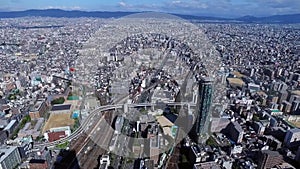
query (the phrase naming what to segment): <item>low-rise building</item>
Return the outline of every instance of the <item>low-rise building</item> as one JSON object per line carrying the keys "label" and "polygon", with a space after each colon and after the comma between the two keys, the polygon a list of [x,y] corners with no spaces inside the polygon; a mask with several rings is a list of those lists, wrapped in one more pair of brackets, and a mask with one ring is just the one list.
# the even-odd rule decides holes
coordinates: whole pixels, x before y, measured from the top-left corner
{"label": "low-rise building", "polygon": [[18,124],[17,120],[11,120],[8,124],[4,129],[6,132],[7,130],[9,134],[12,134],[15,129],[16,128]]}
{"label": "low-rise building", "polygon": [[32,169],[48,169],[49,166],[48,165],[46,160],[42,159],[31,159],[29,162],[29,168]]}
{"label": "low-rise building", "polygon": [[202,163],[194,164],[193,169],[221,169],[220,165],[213,161],[209,162],[206,162]]}
{"label": "low-rise building", "polygon": [[47,141],[52,142],[60,139],[71,135],[71,131],[69,126],[67,126],[63,127],[51,128],[49,132],[44,133],[44,137]]}
{"label": "low-rise building", "polygon": [[40,100],[38,100],[33,107],[32,106],[29,112],[30,117],[33,121],[34,120],[38,118],[43,117],[47,110],[47,106],[45,102],[46,101]]}

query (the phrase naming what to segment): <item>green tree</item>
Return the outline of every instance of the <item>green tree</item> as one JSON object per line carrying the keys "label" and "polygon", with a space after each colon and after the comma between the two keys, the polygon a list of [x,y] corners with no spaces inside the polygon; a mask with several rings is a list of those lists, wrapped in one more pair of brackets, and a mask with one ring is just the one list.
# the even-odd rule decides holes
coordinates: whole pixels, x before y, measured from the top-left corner
{"label": "green tree", "polygon": [[65,98],[63,97],[59,97],[61,98],[56,99],[51,102],[52,105],[57,104],[63,104],[65,102]]}

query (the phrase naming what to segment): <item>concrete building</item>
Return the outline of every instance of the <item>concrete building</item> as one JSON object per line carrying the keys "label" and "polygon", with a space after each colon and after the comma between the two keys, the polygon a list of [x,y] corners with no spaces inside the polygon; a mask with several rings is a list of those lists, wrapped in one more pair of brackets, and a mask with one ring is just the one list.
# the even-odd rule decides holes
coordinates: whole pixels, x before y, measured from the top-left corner
{"label": "concrete building", "polygon": [[300,115],[300,101],[294,101],[292,102],[291,113],[296,115]]}
{"label": "concrete building", "polygon": [[288,96],[288,92],[286,91],[280,91],[279,96],[279,98],[278,103],[282,103],[283,101],[287,100]]}
{"label": "concrete building", "polygon": [[40,159],[31,159],[29,162],[29,168],[32,169],[48,169],[49,166],[48,165],[46,160]]}
{"label": "concrete building", "polygon": [[298,147],[298,148],[295,159],[298,163],[300,166],[300,147]]}
{"label": "concrete building", "polygon": [[292,108],[292,104],[291,103],[287,101],[283,101],[281,105],[283,105],[281,107],[283,108],[281,109],[284,113],[289,114],[290,114]]}
{"label": "concrete building", "polygon": [[300,96],[295,94],[292,94],[291,92],[291,94],[288,101],[291,103],[294,101],[300,101]]}
{"label": "concrete building", "polygon": [[52,154],[50,149],[49,151],[46,147],[44,150],[40,151],[37,152],[29,162],[29,167],[34,169],[46,169],[50,168],[52,159]]}
{"label": "concrete building", "polygon": [[7,145],[17,146],[21,159],[24,159],[28,157],[32,149],[33,144],[33,140],[31,136],[26,136],[28,137],[19,137],[14,140],[9,140],[5,143],[7,143]]}
{"label": "concrete building", "polygon": [[8,131],[9,134],[12,134],[18,124],[19,123],[15,120],[11,120],[8,125],[4,128],[4,131]]}
{"label": "concrete building", "polygon": [[253,128],[258,135],[263,135],[265,130],[265,126],[260,122],[254,122],[253,127]]}
{"label": "concrete building", "polygon": [[240,145],[236,145],[232,148],[231,149],[230,155],[231,154],[232,155],[237,154],[241,154],[243,150],[243,147]]}
{"label": "concrete building", "polygon": [[274,149],[272,150],[277,150],[282,147],[282,142],[274,137],[270,135],[266,135],[264,136],[265,140],[263,141],[267,142],[265,143]]}
{"label": "concrete building", "polygon": [[265,169],[274,167],[279,164],[282,163],[283,159],[282,155],[278,154],[280,153],[276,151],[265,150],[262,150],[258,155],[258,169]]}
{"label": "concrete building", "polygon": [[36,121],[36,123],[33,129],[31,129],[31,122],[26,123],[24,127],[19,131],[18,136],[19,137],[25,137],[30,135],[35,139],[40,135],[40,131],[42,126],[44,122],[44,118],[38,118]]}
{"label": "concrete building", "polygon": [[241,143],[243,138],[244,132],[240,124],[236,122],[231,122],[226,128],[224,132],[225,134],[229,136],[230,139],[236,143]]}
{"label": "concrete building", "polygon": [[248,88],[252,94],[252,92],[256,92],[260,90],[260,85],[254,84],[255,83],[250,83],[248,84]]}
{"label": "concrete building", "polygon": [[155,164],[157,164],[159,160],[160,148],[160,135],[156,136],[155,136],[151,138],[150,139],[150,160],[153,160]]}
{"label": "concrete building", "polygon": [[108,167],[110,164],[110,159],[108,155],[103,155],[100,160],[100,164],[99,169],[108,169]]}
{"label": "concrete building", "polygon": [[297,169],[295,167],[288,163],[285,162],[281,164],[275,166],[276,169]]}
{"label": "concrete building", "polygon": [[4,144],[4,142],[8,139],[9,135],[10,134],[6,131],[2,130],[1,132],[0,130],[0,144]]}
{"label": "concrete building", "polygon": [[295,128],[288,130],[285,136],[284,143],[286,146],[291,147],[295,147],[300,146],[300,129],[298,128]]}
{"label": "concrete building", "polygon": [[221,132],[221,130],[226,128],[226,127],[230,122],[230,120],[228,118],[224,117],[218,118],[220,117],[213,117],[211,123],[211,132]]}
{"label": "concrete building", "polygon": [[32,120],[34,120],[38,118],[43,117],[47,110],[47,106],[45,102],[45,101],[40,100],[38,101],[37,101],[33,107],[32,106],[29,112],[29,114]]}
{"label": "concrete building", "polygon": [[219,166],[216,162],[212,161],[213,162],[206,162],[202,163],[194,164],[193,169],[221,169],[220,164]]}
{"label": "concrete building", "polygon": [[17,147],[15,146],[1,146],[0,149],[0,168],[3,169],[14,169],[20,162],[21,164],[21,158]]}
{"label": "concrete building", "polygon": [[199,145],[194,145],[190,147],[189,156],[189,161],[192,163],[199,163],[205,161],[209,158],[209,156],[205,150],[204,151],[204,147],[200,147]]}

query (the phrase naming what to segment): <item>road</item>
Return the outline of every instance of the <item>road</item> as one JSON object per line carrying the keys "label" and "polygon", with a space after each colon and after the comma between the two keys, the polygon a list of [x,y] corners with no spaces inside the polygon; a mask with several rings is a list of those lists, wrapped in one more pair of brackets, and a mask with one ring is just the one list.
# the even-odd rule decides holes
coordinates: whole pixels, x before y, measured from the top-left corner
{"label": "road", "polygon": [[[77,137],[85,131],[86,131],[89,126],[92,119],[97,113],[102,113],[100,112],[112,110],[124,108],[123,107],[124,104],[116,104],[114,105],[110,105],[100,106],[94,110],[88,115],[86,119],[84,119],[80,126],[69,136],[56,141],[51,142],[34,144],[34,147],[37,148],[46,146],[48,147],[55,146],[55,145],[63,143],[67,141],[71,141],[73,139]],[[137,104],[128,104],[128,107],[133,108],[142,107],[146,107],[155,106],[158,104],[156,103],[139,103]],[[189,104],[192,106],[196,106],[195,105],[194,103],[182,102],[172,102],[170,103],[166,103],[166,105],[179,106],[181,106]]]}

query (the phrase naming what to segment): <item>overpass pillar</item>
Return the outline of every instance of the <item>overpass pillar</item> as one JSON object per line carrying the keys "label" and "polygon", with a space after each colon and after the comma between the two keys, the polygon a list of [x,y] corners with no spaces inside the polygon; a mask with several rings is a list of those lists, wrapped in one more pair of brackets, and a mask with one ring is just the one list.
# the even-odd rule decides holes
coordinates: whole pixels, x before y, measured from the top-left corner
{"label": "overpass pillar", "polygon": [[124,104],[123,106],[123,110],[125,114],[128,113],[128,104]]}
{"label": "overpass pillar", "polygon": [[155,107],[153,103],[151,106],[151,111],[155,111]]}

